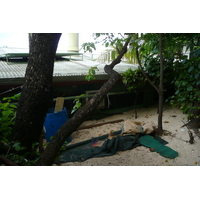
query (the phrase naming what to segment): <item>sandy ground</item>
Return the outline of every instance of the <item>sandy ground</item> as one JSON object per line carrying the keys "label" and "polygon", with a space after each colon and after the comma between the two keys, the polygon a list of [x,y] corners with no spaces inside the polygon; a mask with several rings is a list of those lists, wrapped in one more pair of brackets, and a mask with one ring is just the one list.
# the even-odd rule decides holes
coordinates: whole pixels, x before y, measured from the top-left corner
{"label": "sandy ground", "polygon": [[[197,166],[200,159],[200,138],[194,135],[194,144],[189,144],[189,138],[188,131],[186,127],[180,128],[183,124],[182,120],[187,122],[187,117],[178,108],[173,108],[169,105],[165,105],[163,115],[163,129],[171,132],[172,133],[161,137],[169,143],[165,146],[168,146],[179,153],[178,157],[174,159],[169,159],[162,156],[155,152],[151,152],[148,147],[140,146],[130,150],[117,152],[115,155],[111,156],[104,157],[94,158],[89,159],[83,162],[71,162],[59,164],[62,166],[183,166],[187,165],[192,166]],[[71,144],[75,143],[105,134],[107,134],[112,130],[120,130],[123,122],[119,122],[117,123],[113,123],[87,129],[79,130],[75,131],[72,135],[72,140]],[[137,109],[138,115],[137,121],[145,121],[143,122],[152,121],[157,125],[157,106],[152,106],[154,107]],[[134,109],[127,112],[122,113],[124,114],[110,116],[99,120],[86,121],[80,126],[85,126],[95,124],[116,120],[122,119],[124,120],[128,119],[135,120],[134,113]]]}

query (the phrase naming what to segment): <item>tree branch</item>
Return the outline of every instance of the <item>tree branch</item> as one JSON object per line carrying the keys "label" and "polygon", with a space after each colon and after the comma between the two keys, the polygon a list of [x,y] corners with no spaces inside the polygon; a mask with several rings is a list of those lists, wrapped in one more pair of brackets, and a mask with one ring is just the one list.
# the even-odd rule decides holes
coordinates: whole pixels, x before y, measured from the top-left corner
{"label": "tree branch", "polygon": [[[105,66],[104,70],[106,70],[106,68],[112,68],[113,69],[115,65],[116,65],[120,63],[122,58],[127,51],[127,47],[132,37],[130,36],[125,43],[124,46],[119,54],[115,60],[112,60],[114,61],[110,64]],[[105,72],[109,74],[109,71],[105,71]]]}
{"label": "tree branch", "polygon": [[136,47],[136,56],[138,61],[139,67],[141,70],[143,74],[151,85],[153,86],[158,93],[159,95],[160,92],[157,86],[153,83],[149,77],[145,72],[140,60],[139,56],[138,47]]}

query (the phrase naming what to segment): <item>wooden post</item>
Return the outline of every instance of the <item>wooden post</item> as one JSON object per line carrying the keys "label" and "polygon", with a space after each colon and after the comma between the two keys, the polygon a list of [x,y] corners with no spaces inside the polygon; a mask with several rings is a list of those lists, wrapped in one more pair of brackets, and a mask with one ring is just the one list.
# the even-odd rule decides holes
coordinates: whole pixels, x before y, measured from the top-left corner
{"label": "wooden post", "polygon": [[65,97],[59,97],[56,99],[56,103],[54,113],[58,112],[63,110],[64,98]]}

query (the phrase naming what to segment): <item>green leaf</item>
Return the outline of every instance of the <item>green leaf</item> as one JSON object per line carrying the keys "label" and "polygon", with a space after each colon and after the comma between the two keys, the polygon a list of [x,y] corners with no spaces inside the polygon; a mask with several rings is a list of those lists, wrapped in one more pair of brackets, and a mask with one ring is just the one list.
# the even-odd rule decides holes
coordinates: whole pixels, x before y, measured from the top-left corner
{"label": "green leaf", "polygon": [[192,101],[194,98],[194,97],[195,96],[191,95],[189,96]]}
{"label": "green leaf", "polygon": [[17,106],[12,104],[11,103],[10,107],[15,108],[17,108]]}
{"label": "green leaf", "polygon": [[179,90],[178,89],[175,93],[176,95],[179,94]]}
{"label": "green leaf", "polygon": [[40,144],[38,142],[34,142],[33,144],[32,142],[32,148],[34,148]]}
{"label": "green leaf", "polygon": [[187,91],[192,91],[193,89],[192,85],[191,87],[190,85],[187,89]]}
{"label": "green leaf", "polygon": [[195,79],[198,79],[199,75],[200,74],[196,74],[194,75]]}
{"label": "green leaf", "polygon": [[13,145],[13,149],[14,147],[16,151],[18,151],[26,149],[26,147],[21,147],[20,143],[19,142],[14,144]]}
{"label": "green leaf", "polygon": [[95,79],[95,76],[94,75],[96,74],[95,69],[99,69],[96,67],[91,67],[88,72],[88,73],[85,78],[87,81],[90,81]]}
{"label": "green leaf", "polygon": [[1,103],[0,105],[0,109],[2,109],[6,110],[8,108],[9,104],[10,103]]}
{"label": "green leaf", "polygon": [[11,97],[10,98],[10,99],[17,100],[18,100],[21,94],[22,93],[20,93],[15,95]]}
{"label": "green leaf", "polygon": [[182,101],[186,101],[184,100],[187,98],[183,97],[178,100]]}
{"label": "green leaf", "polygon": [[192,65],[188,70],[188,73],[190,73],[194,68]]}
{"label": "green leaf", "polygon": [[80,97],[85,96],[85,94],[82,94],[77,97]]}
{"label": "green leaf", "polygon": [[184,65],[186,63],[187,59],[186,57],[182,62]]}
{"label": "green leaf", "polygon": [[2,115],[5,116],[7,116],[11,114],[13,112],[10,110],[4,110],[3,112],[2,110]]}
{"label": "green leaf", "polygon": [[105,45],[105,47],[108,47],[109,45],[108,41]]}
{"label": "green leaf", "polygon": [[200,81],[196,81],[198,82],[195,84],[199,85],[200,83]]}
{"label": "green leaf", "polygon": [[189,83],[185,81],[186,82],[182,82],[182,85],[185,86]]}
{"label": "green leaf", "polygon": [[180,82],[177,80],[176,82],[175,80],[175,85],[178,86]]}
{"label": "green leaf", "polygon": [[8,100],[8,99],[9,98],[5,97],[2,99],[3,101]]}

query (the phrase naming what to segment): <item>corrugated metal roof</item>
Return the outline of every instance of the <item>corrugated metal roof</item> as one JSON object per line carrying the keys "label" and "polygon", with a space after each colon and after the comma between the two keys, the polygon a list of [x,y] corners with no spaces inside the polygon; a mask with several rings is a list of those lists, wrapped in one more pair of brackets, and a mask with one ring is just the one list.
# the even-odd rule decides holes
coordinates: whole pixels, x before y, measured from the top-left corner
{"label": "corrugated metal roof", "polygon": [[[87,60],[81,60],[83,61],[75,60],[77,61],[69,60],[71,61],[63,60],[56,60],[54,64],[54,70],[53,75],[54,77],[67,76],[67,77],[72,76],[84,76],[87,74],[90,67],[97,67],[96,74],[99,75],[103,75],[107,74],[104,71],[105,64],[102,64],[95,61]],[[7,79],[14,78],[24,78],[27,65],[27,61],[23,63],[10,61],[8,62],[1,60],[0,61],[0,79],[4,79],[9,78]],[[114,69],[118,72],[121,73],[127,70],[128,68],[135,69],[137,68],[137,66],[132,64],[125,63],[121,63],[116,65]],[[0,54],[9,53],[26,53],[27,49],[17,49],[11,48],[9,51],[9,48],[0,48]]]}
{"label": "corrugated metal roof", "polygon": [[[54,69],[53,76],[74,76],[72,75],[84,76],[87,74],[90,67],[97,67],[96,74],[99,75],[103,75],[105,74],[104,70],[105,64],[101,64],[94,61],[82,60],[84,61],[75,61],[77,62],[71,61],[55,61],[54,65]],[[0,61],[0,78],[21,78],[25,76],[26,66],[27,68],[27,63],[18,63],[12,62]],[[125,71],[129,68],[136,69],[137,67],[133,65],[125,63],[121,63],[117,65],[116,65],[114,69],[118,72],[121,73]]]}
{"label": "corrugated metal roof", "polygon": [[17,78],[21,77],[21,78],[25,76],[25,72],[27,65],[27,63],[21,63],[9,64],[5,61],[0,61],[0,78]]}

